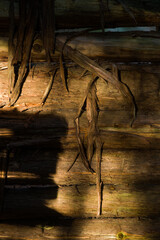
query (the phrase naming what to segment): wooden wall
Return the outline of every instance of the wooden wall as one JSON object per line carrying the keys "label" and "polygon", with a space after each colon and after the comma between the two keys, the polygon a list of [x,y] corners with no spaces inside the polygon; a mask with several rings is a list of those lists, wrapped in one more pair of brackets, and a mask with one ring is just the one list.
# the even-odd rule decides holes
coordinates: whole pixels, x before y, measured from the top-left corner
{"label": "wooden wall", "polygon": [[[160,18],[160,12],[159,0],[136,0],[132,1],[128,0],[123,1],[119,0],[100,1],[94,0],[80,0],[82,1],[74,0],[55,0],[55,11],[56,29],[60,28],[66,29],[73,28],[99,27],[101,24],[102,18],[101,16],[101,10],[104,17],[104,23],[105,27],[134,26],[159,26]],[[9,0],[1,0],[0,5],[0,25],[1,29],[5,31],[9,23],[8,18]],[[18,1],[15,0],[15,15],[18,19]]]}
{"label": "wooden wall", "polygon": [[[99,117],[99,128],[103,144],[102,163],[103,196],[102,209],[102,216],[97,219],[97,204],[96,175],[87,172],[79,157],[69,172],[68,171],[78,152],[74,121],[76,115],[84,93],[91,76],[89,73],[79,78],[84,69],[68,62],[68,80],[69,94],[63,87],[58,71],[49,97],[43,107],[39,105],[51,74],[45,64],[39,63],[33,66],[23,88],[21,96],[14,107],[5,107],[0,109],[1,188],[0,239],[127,239],[150,240],[159,239],[160,232],[159,228],[160,200],[159,196],[160,186],[160,112],[159,104],[160,94],[160,75],[158,66],[146,64],[140,66],[130,65],[119,65],[121,81],[127,84],[135,98],[138,110],[136,120],[131,128],[132,116],[131,108],[119,92],[114,87],[99,78],[96,84],[100,112]],[[2,105],[8,100],[7,76],[8,70],[0,70],[0,101]],[[86,141],[87,135],[87,121],[85,111],[80,120],[82,138]],[[7,180],[4,185],[4,174],[7,168]],[[7,62],[1,62],[1,66],[7,66]],[[93,158],[93,169],[97,164]]]}

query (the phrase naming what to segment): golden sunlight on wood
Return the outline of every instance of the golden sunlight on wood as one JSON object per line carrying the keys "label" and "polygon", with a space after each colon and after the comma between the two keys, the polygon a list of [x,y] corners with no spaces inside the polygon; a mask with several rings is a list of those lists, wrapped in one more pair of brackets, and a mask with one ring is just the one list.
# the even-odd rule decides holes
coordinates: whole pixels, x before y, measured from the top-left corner
{"label": "golden sunlight on wood", "polygon": [[14,133],[11,129],[4,128],[0,128],[0,137],[12,137]]}
{"label": "golden sunlight on wood", "polygon": [[159,0],[86,0],[0,0],[0,240],[30,240],[60,239],[117,240],[151,240],[160,239],[160,106],[160,7]]}

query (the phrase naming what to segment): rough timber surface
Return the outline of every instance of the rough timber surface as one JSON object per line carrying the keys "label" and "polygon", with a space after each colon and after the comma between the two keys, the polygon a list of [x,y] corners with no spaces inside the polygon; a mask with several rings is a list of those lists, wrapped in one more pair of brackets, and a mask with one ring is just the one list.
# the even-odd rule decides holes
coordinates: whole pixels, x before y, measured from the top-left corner
{"label": "rough timber surface", "polygon": [[96,239],[105,240],[119,240],[123,239],[134,240],[158,240],[160,232],[159,229],[159,225],[157,224],[157,220],[145,219],[130,219],[75,219],[74,220],[66,219],[54,222],[49,223],[49,221],[45,222],[42,221],[41,224],[34,225],[36,224],[31,221],[30,226],[26,225],[26,222],[21,220],[20,222],[15,221],[16,225],[13,225],[9,222],[5,224],[1,223],[0,226],[0,239],[24,240],[34,239],[32,240],[61,239],[68,239],[73,240],[78,239],[83,240],[81,239],[98,240]]}
{"label": "rough timber surface", "polygon": [[[130,26],[159,26],[160,20],[160,9],[158,0],[151,0],[153,1],[145,0],[136,0],[132,1],[128,0],[125,0],[124,4],[120,4],[124,2],[113,0],[109,0],[111,1],[106,1],[102,2],[102,6],[104,18],[104,24],[107,29],[107,27]],[[55,17],[56,25],[57,29],[62,28],[67,29],[71,28],[96,27],[101,27],[101,23],[100,2],[96,0],[87,0],[89,1],[83,0],[79,1],[67,0],[55,0]],[[9,24],[8,14],[9,4],[9,0],[1,0],[0,5],[0,27],[5,30]],[[15,0],[15,14],[18,19],[18,4]],[[135,20],[132,18],[128,12],[130,12],[135,16]],[[125,8],[129,9],[127,12]]]}
{"label": "rough timber surface", "polygon": [[[39,149],[28,149],[22,148],[20,149],[15,149],[11,154],[8,171],[8,177],[7,184],[10,185],[36,185],[48,185],[53,186],[58,185],[62,186],[81,185],[87,183],[91,185],[95,184],[96,175],[86,171],[79,157],[69,173],[68,170],[77,154],[77,149],[67,149],[57,154],[57,150]],[[139,189],[143,188],[143,184],[147,183],[148,189],[153,183],[158,184],[160,176],[159,174],[160,168],[159,160],[160,156],[160,150],[134,150],[104,149],[102,159],[102,178],[104,184],[117,185],[127,185],[131,188],[137,187]],[[96,162],[94,158],[92,164],[94,170],[96,166]],[[25,156],[22,161],[22,157],[25,152]]]}
{"label": "rough timber surface", "polygon": [[[94,33],[82,34],[78,37],[75,37],[68,43],[72,48],[77,50],[89,57],[95,59],[106,59],[110,61],[117,62],[159,62],[160,48],[160,36],[159,32],[153,32],[138,32],[110,33],[108,32],[103,34],[101,33]],[[31,58],[33,62],[39,62],[46,61],[45,53],[42,42],[39,37],[34,41],[33,45]],[[0,61],[7,61],[8,53],[8,36],[4,37],[0,32]],[[57,34],[57,38],[64,42],[66,38],[73,35],[73,33],[71,34],[64,33],[66,34]],[[59,52],[56,51],[54,55],[52,55],[52,60],[59,59]]]}
{"label": "rough timber surface", "polygon": [[[60,79],[58,70],[49,98],[43,107],[39,105],[53,70],[53,65],[48,75],[48,68],[39,64],[32,68],[26,81],[21,96],[13,108],[5,107],[0,109],[0,162],[1,166],[8,164],[7,179],[3,188],[4,195],[0,218],[0,239],[107,239],[124,239],[153,240],[158,239],[159,231],[160,197],[159,199],[160,183],[160,123],[159,94],[159,71],[154,65],[154,74],[150,65],[144,66],[135,70],[135,66],[118,65],[122,82],[126,83],[132,92],[138,108],[137,117],[131,128],[132,113],[130,107],[120,93],[112,86],[99,79],[96,84],[99,108],[99,127],[103,143],[102,164],[103,197],[102,218],[96,219],[97,207],[96,175],[88,172],[84,167],[79,157],[71,170],[67,172],[74,160],[78,151],[75,133],[74,119],[76,115],[87,85],[91,78],[89,73],[77,80],[84,69],[71,64],[68,70],[68,79],[69,93],[66,92]],[[1,104],[8,101],[8,90],[6,82],[8,69],[0,71],[0,100]],[[80,121],[82,137],[86,145],[88,123],[84,112]],[[94,170],[96,165],[94,158],[92,164]],[[6,63],[1,61],[1,66],[5,67]]]}
{"label": "rough timber surface", "polygon": [[[12,186],[6,185],[5,190],[5,194],[3,208],[0,218],[2,219],[45,218],[51,218],[54,216],[60,216],[74,218],[89,217],[95,217],[97,212],[97,201],[96,186],[87,184],[65,186],[61,185],[57,186],[29,186],[31,185],[22,186],[16,185]],[[146,217],[151,218],[158,217],[160,213],[160,207],[159,192],[160,188],[159,183],[159,179],[154,180],[152,179],[149,183],[146,181],[139,182],[138,177],[135,181],[128,184],[111,184],[111,182],[103,186],[103,202],[102,217],[112,217],[110,218],[119,217]]]}
{"label": "rough timber surface", "polygon": [[[28,126],[29,128],[35,124],[42,126],[52,115],[56,115],[48,126],[53,126],[54,124],[58,124],[57,117],[65,118],[64,124],[60,121],[61,125],[65,125],[66,121],[69,129],[74,127],[74,120],[83,97],[86,87],[92,76],[88,72],[85,77],[79,78],[83,71],[82,68],[74,66],[68,68],[68,83],[69,93],[66,92],[60,79],[59,72],[58,70],[57,72],[51,92],[43,108],[38,105],[41,101],[45,90],[49,82],[49,80],[54,68],[51,67],[49,75],[48,74],[48,69],[41,68],[41,63],[32,68],[23,88],[21,95],[14,108],[2,108],[0,112],[2,118],[7,120],[0,126],[7,127],[7,121],[11,121],[13,119],[19,119],[17,126],[18,127],[22,124],[21,119],[23,120],[32,114],[37,113],[29,122]],[[148,127],[154,128],[158,131],[158,127],[160,114],[159,103],[159,73],[154,73],[142,71],[122,70],[120,71],[121,81],[125,83],[130,89],[135,99],[138,108],[137,117],[134,123],[133,127],[149,125]],[[100,126],[109,127],[129,126],[132,119],[132,113],[131,108],[127,102],[116,88],[110,84],[107,84],[103,79],[98,79],[96,84],[100,110],[99,123]],[[1,104],[8,102],[8,87],[6,83],[7,74],[8,74],[7,70],[0,71],[1,77],[0,88],[1,92],[0,99]],[[87,126],[86,118],[84,113],[81,120],[83,127]],[[152,132],[150,131],[148,128],[148,132]]]}

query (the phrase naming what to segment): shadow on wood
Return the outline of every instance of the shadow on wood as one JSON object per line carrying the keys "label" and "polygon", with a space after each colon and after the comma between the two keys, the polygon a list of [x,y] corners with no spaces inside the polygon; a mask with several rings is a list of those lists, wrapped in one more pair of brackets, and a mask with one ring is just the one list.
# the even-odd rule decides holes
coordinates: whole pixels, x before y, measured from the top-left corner
{"label": "shadow on wood", "polygon": [[[50,225],[59,226],[63,227],[63,223],[66,226],[65,216],[52,208],[47,207],[46,200],[53,200],[57,198],[58,191],[58,187],[50,177],[50,175],[55,173],[59,154],[63,152],[63,149],[61,143],[61,138],[65,138],[67,131],[67,123],[65,118],[54,115],[56,114],[43,115],[43,117],[39,117],[39,113],[33,114],[21,113],[15,110],[14,111],[14,115],[16,119],[11,118],[13,112],[10,112],[8,118],[1,122],[1,126],[0,130],[1,134],[0,139],[0,164],[1,176],[0,180],[1,200],[1,211],[0,216],[1,222],[13,225],[19,225],[36,226],[40,224],[43,231],[43,226]],[[16,168],[17,174],[20,173],[20,178],[17,178],[10,182],[6,173]],[[27,168],[25,162],[31,159],[33,165]],[[25,180],[28,174],[33,177]]]}

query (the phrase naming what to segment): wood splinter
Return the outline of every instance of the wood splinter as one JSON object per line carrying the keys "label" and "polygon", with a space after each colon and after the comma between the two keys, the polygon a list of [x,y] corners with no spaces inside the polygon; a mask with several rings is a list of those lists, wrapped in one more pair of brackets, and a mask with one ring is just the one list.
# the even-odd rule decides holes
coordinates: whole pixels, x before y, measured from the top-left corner
{"label": "wood splinter", "polygon": [[[102,191],[101,170],[101,155],[102,145],[99,130],[97,125],[98,121],[98,109],[96,89],[95,82],[97,79],[97,77],[93,76],[89,82],[86,91],[79,109],[78,114],[75,121],[76,127],[78,146],[79,144],[79,150],[82,161],[84,165],[89,171],[93,172],[93,169],[91,168],[91,164],[94,153],[94,149],[95,147],[96,155],[96,182],[97,188],[98,202],[97,213],[97,217],[101,215],[102,209]],[[86,113],[88,121],[88,126],[87,147],[87,151],[85,151],[85,149],[82,143],[80,136],[79,123],[79,119],[82,114],[85,103],[86,101]]]}
{"label": "wood splinter", "polygon": [[14,21],[14,0],[10,1],[10,6],[9,10],[10,22],[9,37],[8,44],[8,78],[9,84],[8,82],[9,88],[9,90],[8,95],[10,99],[10,96],[13,90],[14,86],[14,78],[15,80],[14,71],[14,66],[12,65],[12,61],[14,54],[15,50],[14,41],[15,22]]}
{"label": "wood splinter", "polygon": [[[102,145],[99,130],[97,125],[98,123],[98,107],[97,100],[98,102],[96,91],[96,87],[94,82],[93,85],[91,87],[87,97],[87,107],[86,105],[88,124],[88,144],[87,142],[88,147],[87,152],[87,156],[89,160],[89,161],[91,165],[92,158],[94,154],[94,149],[95,147],[96,155],[96,176],[97,194],[98,200],[97,213],[97,217],[101,215],[102,211],[102,190],[101,171],[101,157]],[[95,79],[95,77],[91,78],[94,79]]]}
{"label": "wood splinter", "polygon": [[44,105],[47,99],[52,88],[53,84],[57,69],[55,69],[53,75],[51,77],[47,87],[44,93],[41,103],[42,107]]}

